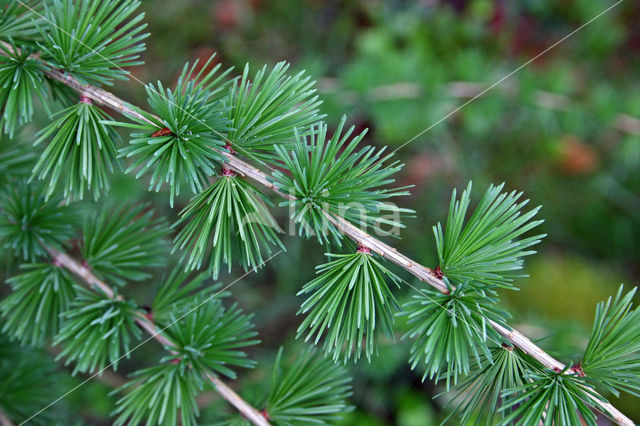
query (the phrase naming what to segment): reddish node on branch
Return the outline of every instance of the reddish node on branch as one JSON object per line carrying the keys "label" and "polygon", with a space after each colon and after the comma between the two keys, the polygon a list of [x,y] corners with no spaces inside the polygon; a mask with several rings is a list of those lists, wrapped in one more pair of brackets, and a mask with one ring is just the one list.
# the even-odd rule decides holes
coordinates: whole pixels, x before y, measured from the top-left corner
{"label": "reddish node on branch", "polygon": [[79,99],[79,103],[83,103],[85,104],[92,105],[93,103],[92,99],[86,96],[82,95]]}
{"label": "reddish node on branch", "polygon": [[557,373],[562,373],[562,370],[560,368],[556,367],[554,367],[553,370],[554,371]]}
{"label": "reddish node on branch", "polygon": [[233,148],[230,142],[228,141],[226,141],[225,147],[229,152],[231,155],[236,154],[236,152]]}
{"label": "reddish node on branch", "polygon": [[171,364],[179,364],[182,359],[181,357],[177,357],[179,358],[175,358],[170,361]]}
{"label": "reddish node on branch", "polygon": [[260,414],[267,420],[272,420],[272,419],[269,415],[266,409],[264,409],[260,411]]}
{"label": "reddish node on branch", "polygon": [[158,137],[170,135],[174,135],[172,131],[166,127],[152,133],[151,136],[152,137]]}
{"label": "reddish node on branch", "polygon": [[580,363],[571,367],[571,371],[576,374],[579,376],[577,377],[586,377],[586,375],[583,370],[580,361]]}
{"label": "reddish node on branch", "polygon": [[357,253],[361,253],[370,255],[371,254],[371,250],[367,247],[364,246],[360,244],[358,244],[358,246],[356,250]]}
{"label": "reddish node on branch", "polygon": [[442,279],[444,275],[442,271],[440,266],[439,265],[433,270],[433,274],[436,278],[441,279]]}
{"label": "reddish node on branch", "polygon": [[150,306],[146,305],[145,305],[141,307],[145,312],[144,317],[145,315],[145,318],[152,322],[153,322],[154,319],[152,309]]}
{"label": "reddish node on branch", "polygon": [[512,352],[514,348],[511,346],[505,343],[503,343],[502,346],[502,348],[509,351],[510,352]]}
{"label": "reddish node on branch", "polygon": [[223,166],[222,169],[222,176],[227,177],[236,177],[236,173],[228,168]]}

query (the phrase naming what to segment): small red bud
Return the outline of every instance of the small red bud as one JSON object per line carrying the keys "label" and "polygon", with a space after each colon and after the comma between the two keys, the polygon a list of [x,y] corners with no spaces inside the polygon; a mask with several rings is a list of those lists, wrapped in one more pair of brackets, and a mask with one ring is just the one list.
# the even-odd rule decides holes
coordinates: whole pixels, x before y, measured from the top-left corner
{"label": "small red bud", "polygon": [[436,278],[441,279],[442,279],[444,275],[442,271],[440,266],[439,265],[433,270],[433,274]]}
{"label": "small red bud", "polygon": [[357,253],[367,254],[371,254],[371,250],[369,248],[359,244],[356,250]]}
{"label": "small red bud", "polygon": [[227,141],[224,148],[228,150],[230,154],[235,154],[236,152],[233,148],[231,144],[231,142]]}
{"label": "small red bud", "polygon": [[571,367],[571,371],[576,374],[579,376],[577,377],[586,377],[586,375],[583,370],[580,362],[578,364]]}
{"label": "small red bud", "polygon": [[260,411],[260,414],[267,420],[272,420],[268,413],[266,409],[264,409]]}
{"label": "small red bud", "polygon": [[150,321],[153,322],[154,318],[153,314],[152,309],[150,306],[146,305],[142,306],[142,307],[145,312],[144,316]]}
{"label": "small red bud", "polygon": [[237,174],[233,171],[225,167],[223,167],[222,170],[222,176],[227,177],[235,177],[236,175]]}
{"label": "small red bud", "polygon": [[163,128],[151,134],[151,137],[158,137],[170,135],[173,135],[173,132],[169,129],[166,127]]}

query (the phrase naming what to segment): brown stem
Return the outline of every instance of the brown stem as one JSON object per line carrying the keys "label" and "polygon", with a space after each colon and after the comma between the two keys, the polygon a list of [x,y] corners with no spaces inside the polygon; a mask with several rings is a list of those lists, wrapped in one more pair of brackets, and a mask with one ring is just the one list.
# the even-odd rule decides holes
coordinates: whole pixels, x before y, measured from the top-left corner
{"label": "brown stem", "polygon": [[399,252],[394,248],[373,237],[342,217],[334,215],[328,212],[323,210],[326,219],[330,222],[344,234],[349,237],[361,246],[366,247],[403,268],[411,273],[422,281],[426,282],[440,291],[446,294],[448,291],[446,284],[441,280],[436,279],[431,269],[416,262]]}
{"label": "brown stem", "polygon": [[14,424],[4,412],[1,408],[0,410],[0,426],[14,426]]}
{"label": "brown stem", "polygon": [[211,374],[207,375],[217,391],[230,403],[249,420],[256,425],[262,426],[266,426],[270,424],[262,414],[244,400],[226,384],[217,377]]}
{"label": "brown stem", "polygon": [[83,279],[88,284],[90,288],[94,290],[98,289],[102,293],[110,298],[114,298],[114,291],[105,283],[94,275],[88,267],[72,258],[65,253],[61,252],[54,248],[46,245],[45,248],[52,258],[55,265],[63,266],[76,275]]}
{"label": "brown stem", "polygon": [[[448,294],[449,290],[443,280],[436,277],[433,270],[421,265],[400,253],[394,248],[376,239],[341,217],[335,217],[324,210],[325,217],[342,232],[354,240],[358,245],[367,247],[405,269],[422,281],[426,282],[443,293]],[[509,329],[490,319],[490,324],[499,334],[546,367],[553,370],[564,370],[565,365],[551,356],[521,333],[514,329]],[[635,425],[632,421],[610,403],[603,403],[589,392],[589,398],[604,408],[618,424],[628,426]]]}
{"label": "brown stem", "polygon": [[[113,371],[108,370],[104,370],[98,375],[86,374],[89,376],[113,389],[116,389],[121,387],[128,383],[128,380],[124,377],[119,375]],[[202,409],[212,404],[217,397],[218,393],[215,391],[207,391],[201,393],[197,396],[196,401],[198,408]],[[61,351],[60,349],[54,346],[47,346],[47,350],[51,355],[55,357],[59,355]],[[73,368],[69,367],[70,372]],[[0,426],[3,426],[1,422]]]}
{"label": "brown stem", "polygon": [[[401,267],[446,295],[449,291],[444,281],[436,277],[431,269],[416,262],[399,252],[394,248],[369,235],[342,217],[324,212],[327,219],[346,235],[362,246],[367,247]],[[75,78],[59,70],[49,69],[46,73],[48,77],[56,80],[78,91],[85,96],[91,97],[95,102],[107,106],[123,115],[133,117],[150,122],[146,117],[139,113],[126,102],[109,92],[93,86],[80,84]],[[506,328],[490,320],[491,326],[506,339],[549,369],[564,369],[564,364],[552,357],[522,334],[515,330]],[[293,195],[283,193],[277,189],[265,173],[226,151],[218,150],[225,158],[225,165],[241,175],[257,182],[270,189],[286,199],[296,199]],[[607,403],[602,405],[618,424],[628,426],[635,424],[611,404]]]}
{"label": "brown stem", "polygon": [[[46,245],[45,248],[51,255],[55,264],[64,267],[82,279],[93,289],[98,289],[110,298],[114,298],[115,293],[106,283],[97,277],[84,265],[66,254]],[[212,374],[206,375],[212,383],[219,394],[232,405],[245,417],[257,426],[268,426],[269,422],[263,417],[261,413],[245,401],[219,378]],[[136,323],[153,338],[166,347],[171,348],[176,346],[143,312],[139,312],[134,319]],[[122,296],[119,295],[115,297],[122,300]]]}

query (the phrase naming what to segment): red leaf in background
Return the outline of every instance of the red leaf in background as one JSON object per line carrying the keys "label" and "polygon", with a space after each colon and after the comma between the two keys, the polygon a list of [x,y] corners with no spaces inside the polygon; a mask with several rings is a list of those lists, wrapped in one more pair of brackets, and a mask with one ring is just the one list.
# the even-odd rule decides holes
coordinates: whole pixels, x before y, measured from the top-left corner
{"label": "red leaf in background", "polygon": [[451,163],[448,158],[438,155],[427,153],[420,153],[412,156],[407,162],[405,175],[402,181],[402,185],[410,185],[408,184],[419,186],[423,185],[433,176],[437,174],[448,173],[452,171]]}
{"label": "red leaf in background", "polygon": [[[204,46],[196,49],[194,53],[195,57],[198,61],[198,63],[195,70],[196,75],[200,71],[211,57],[211,56],[217,52],[211,47]],[[208,72],[212,69],[219,63],[222,61],[221,56],[218,52],[210,63],[209,63],[205,72]]]}
{"label": "red leaf in background", "polygon": [[572,175],[580,175],[589,173],[595,170],[598,165],[598,156],[594,149],[573,135],[565,135],[560,142],[560,166],[563,172]]}
{"label": "red leaf in background", "polygon": [[214,16],[215,22],[218,28],[224,30],[234,29],[238,24],[240,20],[241,10],[242,6],[239,1],[229,0],[223,0],[218,2],[214,8]]}
{"label": "red leaf in background", "polygon": [[505,22],[506,12],[503,0],[497,0],[494,4],[493,12],[489,24],[489,26],[493,33],[499,33],[503,29]]}

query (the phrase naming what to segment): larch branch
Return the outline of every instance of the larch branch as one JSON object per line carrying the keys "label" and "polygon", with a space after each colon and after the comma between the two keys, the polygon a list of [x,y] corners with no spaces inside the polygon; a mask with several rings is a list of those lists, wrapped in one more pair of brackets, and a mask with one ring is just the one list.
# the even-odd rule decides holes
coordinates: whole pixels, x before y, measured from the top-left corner
{"label": "larch branch", "polygon": [[[53,258],[53,262],[57,265],[65,268],[82,279],[90,288],[94,290],[98,289],[109,298],[123,299],[121,295],[116,295],[111,287],[92,273],[90,269],[70,256],[65,253],[48,246],[44,247]],[[219,378],[212,374],[208,374],[207,376],[213,385],[215,390],[226,400],[238,410],[242,415],[254,424],[258,426],[268,426],[269,422],[265,418],[260,412],[244,400],[232,389]],[[135,322],[154,339],[169,349],[175,347],[175,344],[159,329],[155,323],[141,312],[135,317]]]}
{"label": "larch branch", "polygon": [[[325,216],[343,233],[358,244],[369,248],[412,274],[443,293],[448,292],[446,284],[434,275],[431,269],[419,263],[400,253],[396,249],[369,235],[342,217],[324,211]],[[83,85],[72,76],[60,70],[49,68],[45,73],[50,78],[60,82],[99,103],[125,116],[149,121],[138,109],[108,91],[89,85]],[[554,358],[532,342],[525,336],[514,329],[506,328],[492,321],[491,326],[500,334],[514,345],[549,369],[564,369],[564,364]],[[278,190],[266,174],[259,169],[235,156],[222,150],[217,150],[226,157],[225,164],[240,175],[257,182],[287,199],[296,199],[292,195],[286,194]],[[603,404],[598,401],[618,424],[626,426],[635,425],[632,421],[610,403]],[[264,422],[267,422],[261,414],[251,407]]]}

